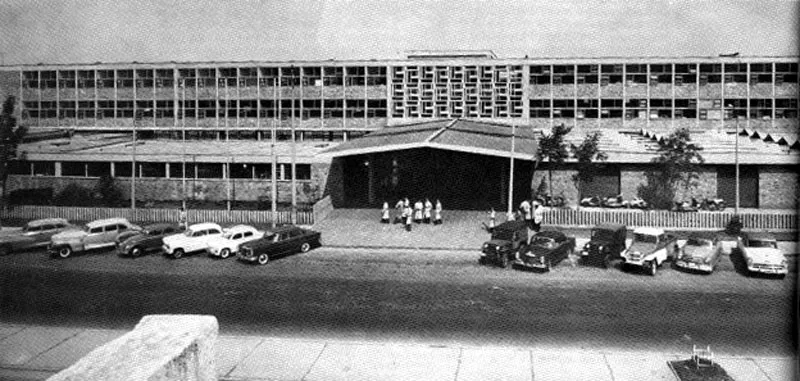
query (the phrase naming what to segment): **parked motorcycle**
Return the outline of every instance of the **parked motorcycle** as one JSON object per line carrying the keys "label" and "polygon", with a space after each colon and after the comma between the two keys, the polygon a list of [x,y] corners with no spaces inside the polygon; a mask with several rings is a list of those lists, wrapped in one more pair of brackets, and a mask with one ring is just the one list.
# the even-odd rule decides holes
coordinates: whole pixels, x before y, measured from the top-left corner
{"label": "parked motorcycle", "polygon": [[673,205],[672,211],[681,212],[697,212],[698,208],[692,205],[692,201],[676,201],[674,207]]}
{"label": "parked motorcycle", "polygon": [[628,202],[624,200],[621,194],[620,194],[616,196],[609,197],[603,200],[601,205],[604,207],[611,208],[622,208],[627,206]]}
{"label": "parked motorcycle", "polygon": [[535,198],[544,206],[553,207],[563,207],[566,203],[564,196],[551,196],[548,194],[542,194],[544,195],[539,195]]}
{"label": "parked motorcycle", "polygon": [[602,202],[600,197],[598,196],[594,196],[590,197],[586,197],[582,199],[581,198],[580,204],[581,206],[586,207],[596,207],[600,206]]}
{"label": "parked motorcycle", "polygon": [[721,211],[726,208],[726,204],[724,199],[718,198],[704,198],[700,204],[700,209],[704,210],[713,211]]}
{"label": "parked motorcycle", "polygon": [[648,203],[643,199],[638,197],[634,197],[632,200],[628,201],[627,207],[631,208],[642,209],[648,209],[649,207]]}

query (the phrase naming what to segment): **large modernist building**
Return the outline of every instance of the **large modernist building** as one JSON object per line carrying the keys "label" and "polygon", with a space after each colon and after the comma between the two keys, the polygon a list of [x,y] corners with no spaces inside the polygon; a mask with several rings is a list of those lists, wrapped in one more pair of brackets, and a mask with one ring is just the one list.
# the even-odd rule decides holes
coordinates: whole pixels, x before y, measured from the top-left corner
{"label": "large modernist building", "polygon": [[681,195],[733,197],[734,161],[741,163],[742,207],[796,208],[798,148],[798,57],[719,57],[497,58],[490,51],[412,52],[401,60],[336,61],[103,63],[59,65],[42,64],[0,67],[0,88],[19,100],[20,121],[32,131],[9,180],[10,190],[49,186],[58,189],[71,182],[92,182],[105,173],[125,182],[131,179],[134,154],[136,162],[137,199],[193,198],[251,200],[269,197],[273,172],[277,178],[280,201],[289,201],[292,176],[300,183],[296,191],[301,202],[312,202],[329,193],[338,205],[363,205],[403,196],[443,198],[453,205],[481,208],[506,202],[509,157],[513,144],[516,163],[513,198],[522,197],[539,185],[542,169],[550,169],[547,163],[533,164],[536,137],[558,123],[574,127],[569,140],[579,142],[589,131],[601,132],[601,147],[610,158],[593,183],[574,186],[570,162],[555,168],[554,191],[572,201],[589,194],[634,196],[661,137],[678,128],[688,128],[701,147],[706,161],[698,183]]}

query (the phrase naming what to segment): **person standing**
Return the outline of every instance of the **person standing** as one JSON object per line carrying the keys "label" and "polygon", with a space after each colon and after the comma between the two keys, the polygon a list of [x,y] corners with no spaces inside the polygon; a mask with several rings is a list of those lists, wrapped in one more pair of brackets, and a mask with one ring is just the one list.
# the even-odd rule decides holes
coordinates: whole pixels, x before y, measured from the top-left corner
{"label": "person standing", "polygon": [[420,199],[414,203],[414,222],[418,224],[422,222],[423,218],[423,203]]}
{"label": "person standing", "polygon": [[537,202],[534,202],[533,219],[533,223],[532,230],[537,233],[541,230],[541,226],[543,221],[543,213],[544,211],[542,205]]}
{"label": "person standing", "polygon": [[385,201],[383,204],[382,209],[381,219],[381,223],[387,224],[390,222],[390,218],[389,207],[388,202]]}
{"label": "person standing", "polygon": [[487,227],[487,231],[492,234],[496,225],[496,213],[495,211],[492,207],[489,213],[489,223]]}
{"label": "person standing", "polygon": [[188,229],[188,222],[187,213],[185,208],[186,207],[182,205],[179,209],[179,220],[178,222],[180,227],[185,230]]}
{"label": "person standing", "polygon": [[424,223],[429,224],[431,223],[432,212],[433,206],[430,200],[426,198],[425,200],[424,207],[424,214],[423,219],[424,217]]}
{"label": "person standing", "polygon": [[412,218],[413,218],[412,214],[412,210],[410,206],[406,206],[404,209],[404,215],[405,215],[404,219],[405,227],[406,231],[410,232],[412,229]]}
{"label": "person standing", "polygon": [[403,201],[401,198],[395,205],[395,209],[396,213],[395,216],[394,223],[404,223],[403,219],[404,205]]}
{"label": "person standing", "polygon": [[434,225],[438,225],[442,224],[442,205],[439,199],[436,200],[435,208]]}
{"label": "person standing", "polygon": [[526,225],[530,228],[532,228],[532,224],[531,203],[526,199],[525,198],[520,205],[520,213],[525,222]]}

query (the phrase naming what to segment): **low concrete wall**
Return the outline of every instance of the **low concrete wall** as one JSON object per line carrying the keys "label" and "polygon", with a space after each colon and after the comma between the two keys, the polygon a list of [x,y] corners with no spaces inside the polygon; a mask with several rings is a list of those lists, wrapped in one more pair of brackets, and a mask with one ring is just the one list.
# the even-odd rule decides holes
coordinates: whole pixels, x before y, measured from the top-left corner
{"label": "low concrete wall", "polygon": [[215,316],[199,315],[149,315],[142,318],[134,330],[96,349],[68,368],[49,378],[48,381],[103,380],[115,381],[132,380],[151,381],[174,380],[197,381],[216,380],[215,355],[214,348],[218,332],[218,324]]}

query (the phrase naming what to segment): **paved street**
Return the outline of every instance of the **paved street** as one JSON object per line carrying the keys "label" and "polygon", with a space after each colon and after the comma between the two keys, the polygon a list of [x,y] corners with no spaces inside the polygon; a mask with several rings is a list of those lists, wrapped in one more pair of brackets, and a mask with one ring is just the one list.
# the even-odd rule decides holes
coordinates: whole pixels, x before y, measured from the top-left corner
{"label": "paved street", "polygon": [[565,350],[612,349],[685,353],[692,344],[711,345],[717,353],[733,355],[794,356],[793,306],[796,278],[794,273],[783,279],[744,276],[726,256],[717,272],[709,276],[687,273],[665,267],[655,278],[628,270],[581,267],[563,261],[551,274],[478,266],[478,252],[463,251],[386,250],[322,248],[309,253],[275,260],[263,267],[242,264],[234,260],[216,260],[200,255],[172,261],[155,254],[133,260],[120,258],[110,252],[93,253],[64,260],[51,259],[41,252],[22,253],[0,258],[0,316],[4,322],[15,323],[121,329],[130,329],[142,315],[158,313],[200,313],[217,315],[223,333],[331,340],[355,340],[419,344],[519,346]]}

